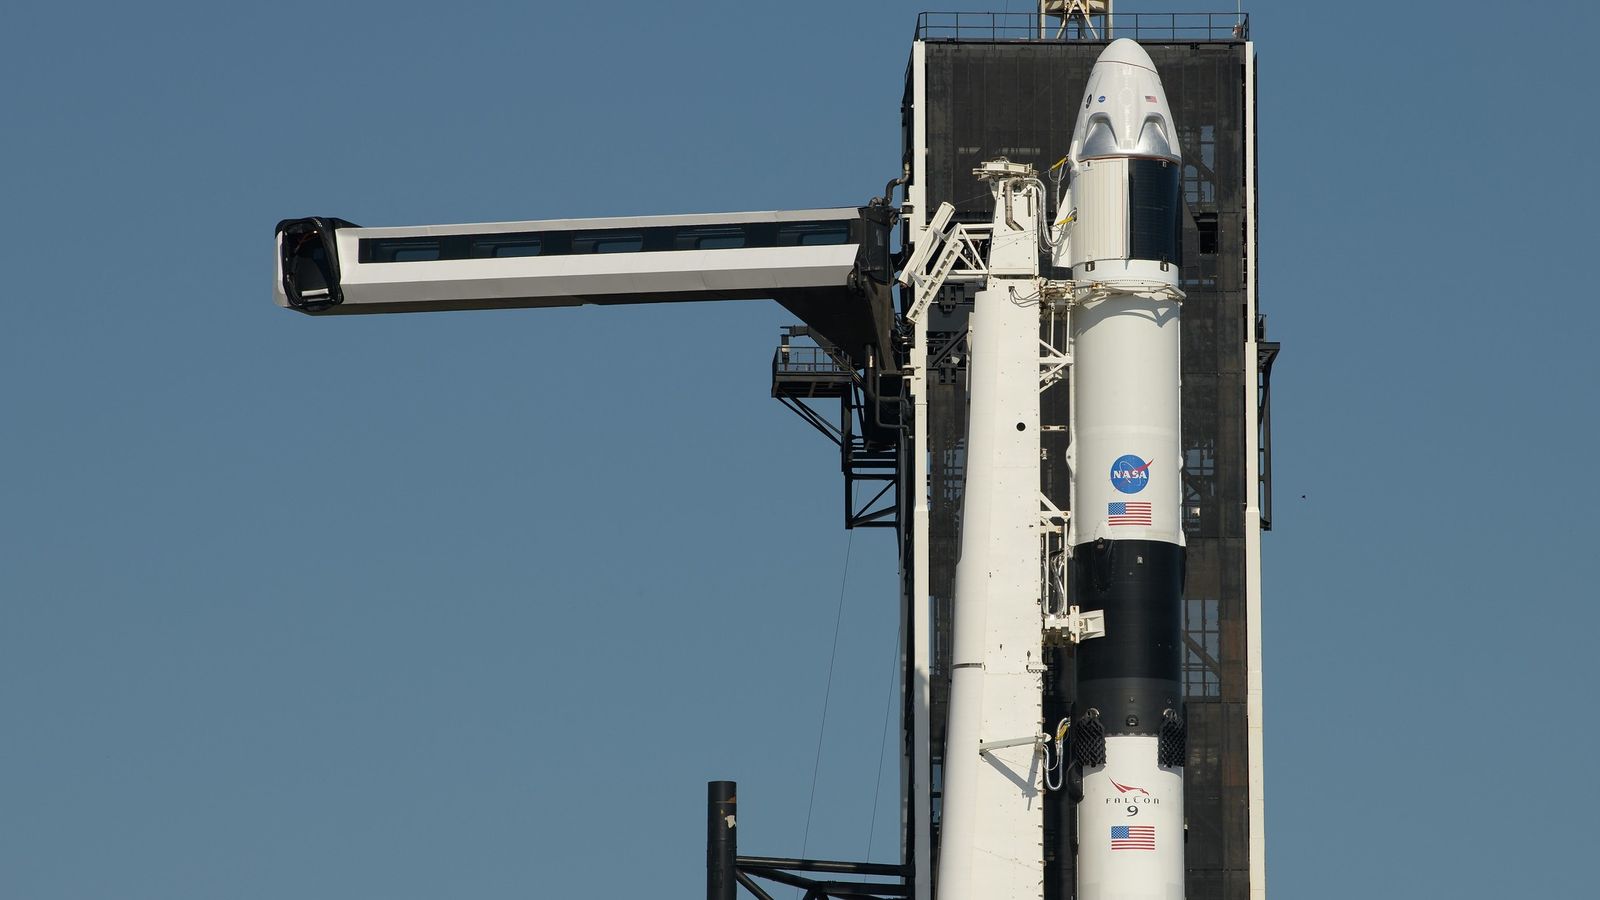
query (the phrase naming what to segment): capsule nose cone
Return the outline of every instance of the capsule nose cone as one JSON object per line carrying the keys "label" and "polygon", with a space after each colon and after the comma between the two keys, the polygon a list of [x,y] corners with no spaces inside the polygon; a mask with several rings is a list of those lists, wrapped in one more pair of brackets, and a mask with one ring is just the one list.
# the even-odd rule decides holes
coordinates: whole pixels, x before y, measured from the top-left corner
{"label": "capsule nose cone", "polygon": [[1119,39],[1107,45],[1090,71],[1083,102],[1079,110],[1069,157],[1075,164],[1085,160],[1122,156],[1180,160],[1181,156],[1169,106],[1155,65],[1145,49],[1132,40]]}
{"label": "capsule nose cone", "polygon": [[1140,67],[1155,73],[1155,66],[1148,54],[1137,42],[1126,38],[1113,40],[1102,52],[1097,60],[1097,64],[1120,63]]}

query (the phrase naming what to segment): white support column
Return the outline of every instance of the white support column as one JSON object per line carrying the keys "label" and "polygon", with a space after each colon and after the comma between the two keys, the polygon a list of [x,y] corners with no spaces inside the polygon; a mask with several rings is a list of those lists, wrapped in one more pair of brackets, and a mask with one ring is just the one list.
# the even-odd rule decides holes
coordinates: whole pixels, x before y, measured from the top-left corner
{"label": "white support column", "polygon": [[[929,563],[929,500],[927,360],[927,328],[925,319],[915,323],[910,359],[910,390],[914,411],[910,470],[913,476],[907,489],[912,492],[910,532],[913,570],[910,603],[911,632],[907,644],[912,655],[911,779],[914,789],[911,856],[914,862],[914,900],[932,900],[933,878],[931,827],[931,662],[932,644]],[[915,41],[912,50],[912,97],[913,137],[912,180],[906,198],[911,205],[910,235],[920,235],[927,222],[926,195],[926,87],[924,42]]]}
{"label": "white support column", "polygon": [[931,734],[930,729],[932,644],[929,566],[929,501],[927,359],[927,327],[924,321],[915,323],[912,347],[909,356],[909,388],[914,415],[910,465],[912,498],[910,524],[912,555],[911,591],[907,599],[912,634],[908,644],[912,657],[911,775],[915,789],[913,835],[915,890],[914,900],[932,900],[931,783]]}
{"label": "white support column", "polygon": [[1244,397],[1246,458],[1245,463],[1246,502],[1244,527],[1245,559],[1247,749],[1248,757],[1248,842],[1251,900],[1264,900],[1266,894],[1264,804],[1262,634],[1261,615],[1261,513],[1259,501],[1258,345],[1256,339],[1257,289],[1259,264],[1257,253],[1255,97],[1255,54],[1252,42],[1246,42],[1244,78],[1246,290],[1246,324]]}

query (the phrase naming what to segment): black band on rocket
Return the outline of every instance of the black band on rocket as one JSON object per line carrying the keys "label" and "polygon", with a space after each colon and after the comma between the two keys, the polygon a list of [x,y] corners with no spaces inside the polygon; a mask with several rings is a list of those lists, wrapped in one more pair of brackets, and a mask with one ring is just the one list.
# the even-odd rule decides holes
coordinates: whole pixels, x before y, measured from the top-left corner
{"label": "black band on rocket", "polygon": [[1184,548],[1164,541],[1099,541],[1074,547],[1071,573],[1073,594],[1082,610],[1105,610],[1106,636],[1080,644],[1077,649],[1077,695],[1075,707],[1080,716],[1092,709],[1097,710],[1106,735],[1160,735],[1169,710],[1181,720],[1182,712],[1182,592],[1184,572]]}

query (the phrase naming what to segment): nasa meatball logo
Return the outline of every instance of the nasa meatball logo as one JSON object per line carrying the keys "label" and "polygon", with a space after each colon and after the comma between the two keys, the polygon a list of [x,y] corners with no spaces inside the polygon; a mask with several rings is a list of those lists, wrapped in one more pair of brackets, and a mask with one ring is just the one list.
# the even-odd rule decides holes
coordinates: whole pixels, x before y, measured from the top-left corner
{"label": "nasa meatball logo", "polygon": [[1114,488],[1120,492],[1127,494],[1138,494],[1149,484],[1149,468],[1153,461],[1145,461],[1135,455],[1120,456],[1112,465],[1109,477]]}

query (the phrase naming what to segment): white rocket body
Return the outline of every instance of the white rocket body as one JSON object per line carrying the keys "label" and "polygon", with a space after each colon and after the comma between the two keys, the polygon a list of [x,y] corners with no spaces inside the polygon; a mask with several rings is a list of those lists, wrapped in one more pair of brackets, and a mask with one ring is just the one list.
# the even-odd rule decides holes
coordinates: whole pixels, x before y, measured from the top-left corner
{"label": "white rocket body", "polygon": [[1075,602],[1084,602],[1089,582],[1101,580],[1107,638],[1080,645],[1078,714],[1093,708],[1104,731],[1104,765],[1085,765],[1077,825],[1077,897],[1081,900],[1181,900],[1184,895],[1184,838],[1182,754],[1160,746],[1182,730],[1180,647],[1182,556],[1180,406],[1180,149],[1164,90],[1150,57],[1132,40],[1110,43],[1091,71],[1070,147],[1069,196],[1057,220],[1057,263],[1071,266],[1080,302],[1073,312],[1072,533]]}

